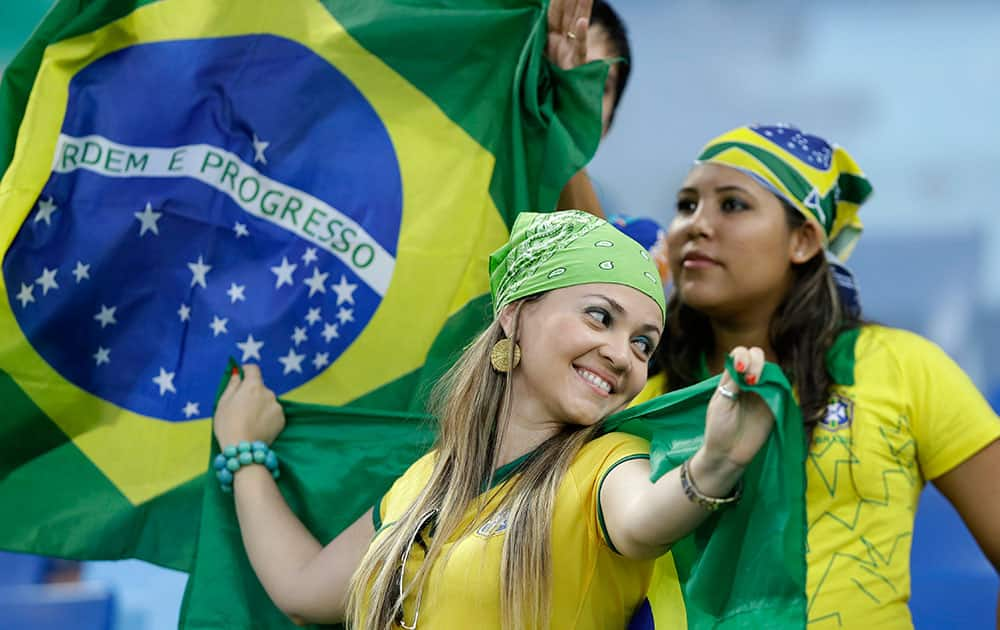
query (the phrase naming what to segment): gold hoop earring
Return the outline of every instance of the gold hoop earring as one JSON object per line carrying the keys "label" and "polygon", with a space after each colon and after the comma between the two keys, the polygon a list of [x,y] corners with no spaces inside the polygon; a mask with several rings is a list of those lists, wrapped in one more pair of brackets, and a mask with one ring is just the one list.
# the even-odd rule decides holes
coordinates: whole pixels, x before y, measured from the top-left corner
{"label": "gold hoop earring", "polygon": [[[501,373],[505,373],[509,372],[518,366],[521,356],[521,352],[519,346],[515,344],[507,337],[496,342],[493,347],[490,354],[490,361],[494,370]],[[513,353],[513,359],[511,362],[511,353]]]}

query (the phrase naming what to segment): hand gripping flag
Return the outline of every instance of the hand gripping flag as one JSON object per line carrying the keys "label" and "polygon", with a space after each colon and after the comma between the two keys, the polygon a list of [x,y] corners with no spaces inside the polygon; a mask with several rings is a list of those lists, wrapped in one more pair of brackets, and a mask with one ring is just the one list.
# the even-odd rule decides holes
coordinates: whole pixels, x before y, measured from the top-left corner
{"label": "hand gripping flag", "polygon": [[[767,363],[758,384],[748,385],[736,373],[730,357],[726,367],[733,379],[739,379],[741,390],[758,393],[776,418],[773,433],[743,473],[744,492],[740,501],[717,512],[672,546],[670,553],[658,559],[648,598],[631,620],[628,630],[650,630],[675,627],[693,630],[751,629],[802,630],[806,627],[806,542],[805,471],[806,444],[802,415],[788,381],[777,365]],[[707,406],[721,379],[716,376],[695,385],[660,396],[610,417],[605,424],[607,429],[635,434],[650,440],[650,461],[653,481],[691,457],[702,444]]]}
{"label": "hand gripping flag", "polygon": [[[336,0],[93,0],[59,0],[5,73],[0,91],[0,401],[0,503],[9,507],[0,521],[0,548],[82,558],[137,557],[178,569],[193,568],[210,444],[210,416],[220,369],[228,356],[259,363],[269,386],[288,401],[353,407],[360,426],[378,443],[377,425],[364,426],[365,408],[389,412],[421,409],[429,385],[488,318],[486,256],[502,242],[517,211],[553,208],[561,185],[592,155],[598,141],[603,63],[563,72],[545,62],[546,8],[539,1],[454,0],[421,7],[411,2]],[[356,491],[358,505],[374,499],[418,452],[413,450],[374,469]],[[410,425],[399,428],[413,446],[424,436]]]}

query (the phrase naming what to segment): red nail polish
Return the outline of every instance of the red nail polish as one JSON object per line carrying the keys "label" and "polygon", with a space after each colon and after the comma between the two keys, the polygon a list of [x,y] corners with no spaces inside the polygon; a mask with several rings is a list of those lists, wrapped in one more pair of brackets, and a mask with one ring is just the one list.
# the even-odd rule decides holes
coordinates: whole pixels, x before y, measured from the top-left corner
{"label": "red nail polish", "polygon": [[737,361],[734,366],[737,372],[741,372],[742,373],[746,368],[745,364],[741,361]]}
{"label": "red nail polish", "polygon": [[240,375],[239,374],[239,368],[237,367],[233,367],[231,371],[231,375],[236,376]]}
{"label": "red nail polish", "polygon": [[758,378],[755,374],[751,374],[746,376],[745,380],[746,380],[747,384],[751,385],[755,385],[757,382]]}

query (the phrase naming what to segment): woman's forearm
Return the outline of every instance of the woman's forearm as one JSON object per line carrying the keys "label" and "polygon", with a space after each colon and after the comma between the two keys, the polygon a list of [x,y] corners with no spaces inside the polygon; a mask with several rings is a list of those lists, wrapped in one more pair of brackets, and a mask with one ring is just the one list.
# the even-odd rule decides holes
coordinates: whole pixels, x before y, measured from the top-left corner
{"label": "woman's forearm", "polygon": [[239,471],[235,476],[233,484],[237,516],[244,545],[254,570],[268,594],[277,606],[287,613],[294,613],[301,608],[297,603],[300,586],[297,579],[309,562],[319,555],[322,546],[288,507],[269,471],[263,466],[249,466]]}
{"label": "woman's forearm", "polygon": [[[681,482],[681,467],[674,469],[652,484],[648,480],[648,466],[646,462],[636,461],[635,471],[628,471],[631,481],[622,477],[621,481],[635,488],[636,475],[645,475],[645,487],[638,492],[622,493],[631,495],[628,505],[623,506],[614,528],[614,543],[621,553],[632,558],[647,558],[660,556],[675,542],[689,533],[712,513],[688,497]],[[689,461],[689,482],[693,482],[701,493],[709,497],[722,498],[731,495],[744,469],[723,459],[710,457],[701,449]],[[633,463],[628,461],[623,467]]]}
{"label": "woman's forearm", "polygon": [[375,535],[371,509],[366,512],[324,546],[310,533],[288,506],[267,469],[262,466],[249,466],[235,474],[234,489],[237,515],[245,548],[256,575],[275,604],[296,622],[337,623],[344,621],[351,580]]}

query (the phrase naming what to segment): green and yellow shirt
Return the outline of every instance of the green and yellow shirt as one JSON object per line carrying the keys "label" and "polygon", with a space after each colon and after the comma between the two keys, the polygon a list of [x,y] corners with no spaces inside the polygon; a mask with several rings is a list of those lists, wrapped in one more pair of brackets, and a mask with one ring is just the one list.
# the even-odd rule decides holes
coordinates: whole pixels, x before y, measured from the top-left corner
{"label": "green and yellow shirt", "polygon": [[[808,622],[810,629],[854,628],[909,629],[913,627],[907,604],[910,592],[910,549],[918,498],[925,483],[945,474],[1000,437],[1000,420],[967,376],[939,347],[913,333],[874,325],[861,328],[853,352],[853,384],[835,386],[823,421],[815,428],[806,462]],[[657,626],[684,628],[685,615],[672,558],[666,556],[658,560],[650,600]],[[663,377],[651,379],[639,402],[666,391]]]}
{"label": "green and yellow shirt", "polygon": [[[561,483],[556,497],[551,534],[553,565],[550,629],[603,630],[607,628],[623,628],[649,589],[653,562],[627,559],[614,551],[604,531],[599,511],[600,486],[607,473],[622,462],[641,457],[648,458],[649,443],[641,438],[621,433],[610,433],[594,440],[584,446],[571,464]],[[507,532],[506,514],[502,511],[474,525],[473,534],[448,542],[440,558],[448,558],[447,563],[437,560],[425,584],[419,611],[419,627],[429,630],[500,629],[500,582],[502,549]],[[431,452],[416,462],[392,487],[379,504],[375,514],[377,527],[385,522],[376,536],[389,528],[412,503],[427,482],[433,467],[435,452]],[[488,515],[500,502],[509,481],[503,480],[490,491],[485,511]],[[417,549],[405,569],[406,579],[412,579],[424,554]],[[413,620],[415,595],[403,602],[406,619]],[[473,507],[466,519],[476,517]]]}

